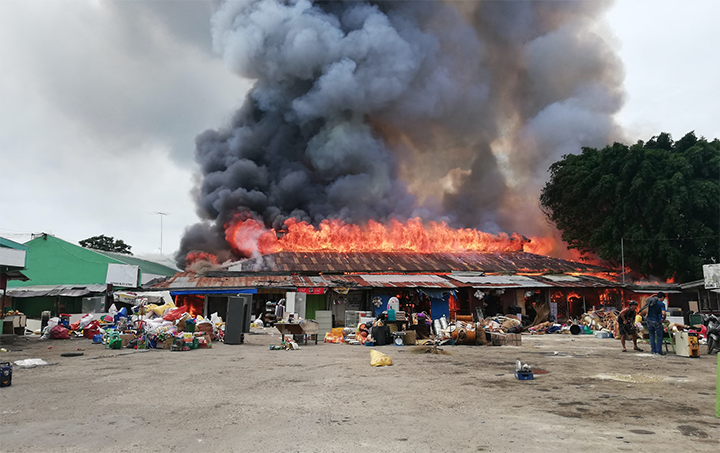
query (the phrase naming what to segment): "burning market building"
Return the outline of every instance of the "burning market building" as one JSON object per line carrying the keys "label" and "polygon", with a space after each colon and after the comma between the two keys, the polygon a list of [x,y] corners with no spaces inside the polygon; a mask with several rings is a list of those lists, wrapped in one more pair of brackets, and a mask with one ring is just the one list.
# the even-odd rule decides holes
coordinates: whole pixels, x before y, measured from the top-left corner
{"label": "burning market building", "polygon": [[197,185],[194,192],[201,221],[187,229],[175,259],[184,272],[159,283],[199,313],[220,311],[228,294],[253,291],[256,317],[264,313],[263,304],[301,293],[307,318],[317,311],[331,311],[337,324],[344,323],[347,311],[376,312],[385,308],[390,297],[397,296],[409,311],[428,311],[432,316],[500,312],[517,306],[524,314],[538,304],[546,304],[558,318],[576,316],[589,307],[622,306],[622,287],[607,268],[560,259],[574,259],[540,209],[537,201],[551,163],[584,147],[599,147],[621,138],[613,115],[622,107],[621,64],[610,43],[590,31],[601,24],[606,4],[597,2],[264,2],[223,3],[214,14],[214,44],[233,71],[255,83],[229,124],[201,133],[196,139]]}
{"label": "burning market building", "polygon": [[[522,314],[532,315],[537,305],[546,305],[556,319],[577,318],[592,307],[613,308],[622,305],[622,286],[611,279],[613,271],[606,268],[522,252],[452,253],[429,254],[405,252],[293,252],[285,251],[237,262],[222,270],[208,271],[199,275],[189,270],[154,284],[153,289],[168,290],[180,306],[187,306],[192,314],[208,315],[216,312],[222,316],[228,297],[241,293],[253,294],[253,314],[262,318],[267,303],[286,299],[289,294],[297,294],[303,300],[301,318],[315,319],[316,311],[331,311],[335,326],[343,326],[356,320],[358,313],[373,317],[386,310],[390,297],[398,297],[401,311],[410,315],[425,312],[433,319],[473,315],[477,317],[508,313],[516,305]],[[607,278],[597,277],[606,272]]]}

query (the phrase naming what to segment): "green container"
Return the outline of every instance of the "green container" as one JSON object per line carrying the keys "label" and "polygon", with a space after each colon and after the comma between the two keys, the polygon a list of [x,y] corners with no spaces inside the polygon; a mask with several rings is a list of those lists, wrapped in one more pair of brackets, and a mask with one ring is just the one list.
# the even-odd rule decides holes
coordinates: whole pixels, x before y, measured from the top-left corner
{"label": "green container", "polygon": [[197,337],[194,337],[192,343],[190,343],[190,349],[198,349],[199,345],[199,341]]}
{"label": "green container", "polygon": [[690,326],[701,325],[703,324],[702,318],[702,314],[693,314],[689,315],[689,324]]}
{"label": "green container", "polygon": [[186,323],[186,327],[185,327],[184,331],[190,333],[194,333],[196,329],[196,324],[194,323]]}

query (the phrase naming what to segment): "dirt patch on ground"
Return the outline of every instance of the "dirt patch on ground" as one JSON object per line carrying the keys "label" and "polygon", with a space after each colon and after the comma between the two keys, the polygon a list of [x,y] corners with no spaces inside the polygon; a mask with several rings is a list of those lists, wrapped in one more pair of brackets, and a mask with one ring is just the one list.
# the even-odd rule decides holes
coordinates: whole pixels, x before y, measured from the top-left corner
{"label": "dirt patch on ground", "polygon": [[[369,347],[338,344],[309,344],[296,351],[269,351],[269,345],[280,342],[277,329],[254,330],[243,345],[214,344],[212,348],[185,352],[108,350],[85,339],[42,341],[33,339],[4,347],[11,350],[0,354],[0,362],[39,357],[54,365],[14,370],[12,386],[0,389],[0,450],[8,452],[189,451],[323,452],[352,451],[394,452],[401,451],[573,452],[590,448],[594,451],[633,451],[676,452],[679,448],[696,452],[716,452],[720,436],[720,420],[715,417],[716,357],[689,358],[620,352],[619,341],[588,336],[551,335],[523,336],[522,347],[443,346],[446,354],[414,353],[411,347],[384,346],[375,348],[391,356],[394,366],[371,368]],[[517,358],[543,372],[526,381],[517,380],[513,373]],[[66,352],[83,352],[83,356],[63,357]]]}

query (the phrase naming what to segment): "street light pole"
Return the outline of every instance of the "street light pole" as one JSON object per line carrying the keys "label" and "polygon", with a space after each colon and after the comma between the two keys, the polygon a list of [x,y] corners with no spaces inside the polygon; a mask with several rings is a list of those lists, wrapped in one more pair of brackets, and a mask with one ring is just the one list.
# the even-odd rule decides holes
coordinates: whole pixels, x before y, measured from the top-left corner
{"label": "street light pole", "polygon": [[160,216],[160,254],[162,254],[163,231],[163,217],[169,214],[169,213],[157,211],[154,213]]}

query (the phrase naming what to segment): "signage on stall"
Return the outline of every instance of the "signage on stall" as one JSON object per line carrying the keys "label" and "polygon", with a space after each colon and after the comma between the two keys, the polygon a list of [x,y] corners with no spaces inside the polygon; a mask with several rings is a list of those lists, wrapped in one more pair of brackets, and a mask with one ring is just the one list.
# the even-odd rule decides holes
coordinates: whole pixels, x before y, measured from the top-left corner
{"label": "signage on stall", "polygon": [[310,294],[325,294],[327,288],[323,287],[308,287],[306,288],[299,288],[298,287],[297,292],[301,293]]}

